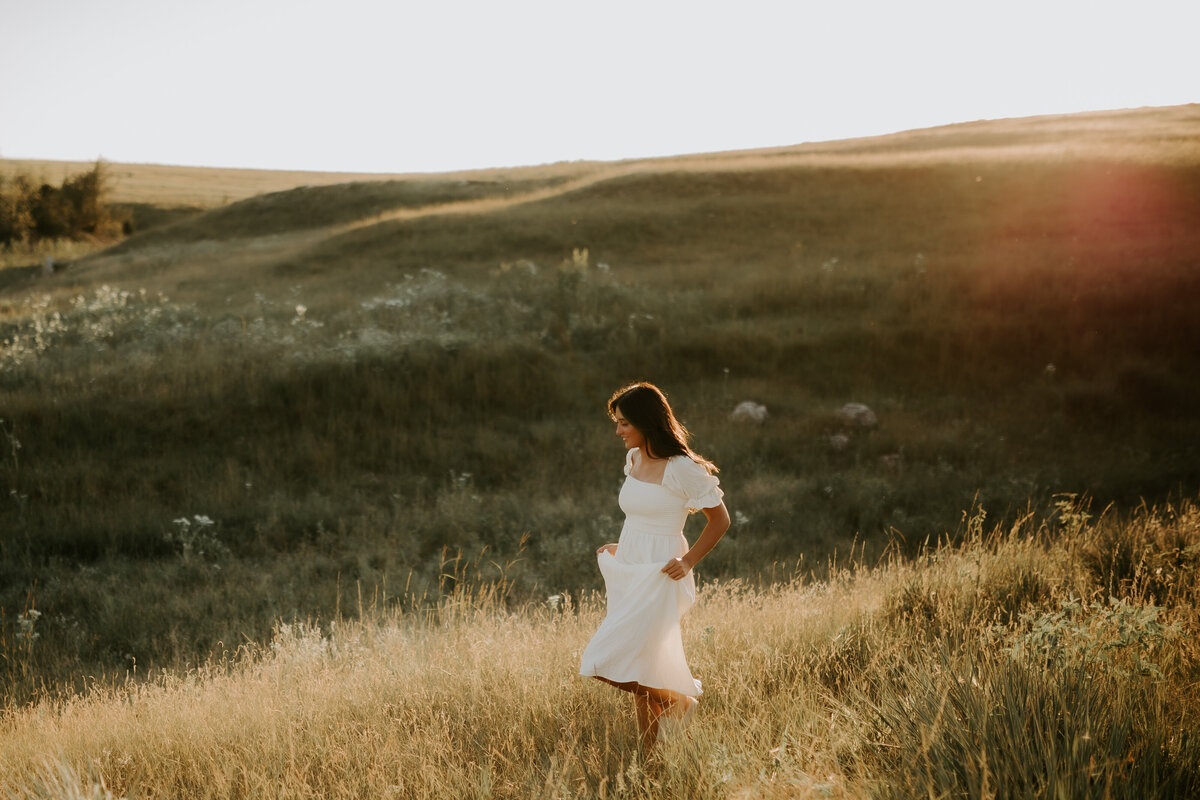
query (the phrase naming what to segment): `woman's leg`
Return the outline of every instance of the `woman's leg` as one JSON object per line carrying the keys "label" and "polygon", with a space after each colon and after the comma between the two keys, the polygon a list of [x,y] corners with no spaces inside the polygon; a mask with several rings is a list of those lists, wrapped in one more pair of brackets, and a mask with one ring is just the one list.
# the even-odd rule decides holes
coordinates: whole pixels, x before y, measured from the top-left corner
{"label": "woman's leg", "polygon": [[695,699],[670,690],[642,686],[635,681],[625,682],[617,682],[601,676],[593,676],[599,680],[634,695],[636,717],[643,750],[648,756],[657,740],[660,717],[666,714],[681,718],[691,704],[697,702]]}
{"label": "woman's leg", "polygon": [[596,679],[622,690],[632,693],[635,705],[635,715],[642,747],[644,754],[649,755],[657,739],[658,729],[658,718],[664,712],[661,704],[647,692],[646,687],[642,687],[636,681],[622,682],[617,682],[601,676],[594,676]]}
{"label": "woman's leg", "polygon": [[697,702],[696,699],[670,690],[640,687],[640,691],[650,697],[661,709],[661,713],[666,713],[674,717],[682,717],[692,703]]}
{"label": "woman's leg", "polygon": [[634,692],[635,709],[642,749],[644,754],[648,756],[652,751],[657,740],[658,730],[658,718],[661,714],[661,708],[644,693]]}

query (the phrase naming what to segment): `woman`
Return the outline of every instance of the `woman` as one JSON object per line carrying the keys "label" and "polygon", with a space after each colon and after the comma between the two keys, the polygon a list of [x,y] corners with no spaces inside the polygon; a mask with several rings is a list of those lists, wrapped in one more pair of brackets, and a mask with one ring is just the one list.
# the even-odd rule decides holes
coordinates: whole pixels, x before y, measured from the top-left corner
{"label": "woman", "polygon": [[[692,676],[683,653],[680,619],[696,600],[692,569],[716,544],[730,525],[713,464],[689,449],[687,431],[675,417],[663,393],[651,383],[638,382],[619,389],[610,399],[607,407],[626,448],[625,480],[618,500],[627,517],[617,543],[604,545],[596,553],[606,587],[607,615],[582,655],[580,672],[633,694],[643,751],[649,754],[658,738],[660,719],[672,719],[686,725],[698,705],[702,684]],[[702,510],[708,521],[695,545],[689,548],[682,531],[688,512]]]}

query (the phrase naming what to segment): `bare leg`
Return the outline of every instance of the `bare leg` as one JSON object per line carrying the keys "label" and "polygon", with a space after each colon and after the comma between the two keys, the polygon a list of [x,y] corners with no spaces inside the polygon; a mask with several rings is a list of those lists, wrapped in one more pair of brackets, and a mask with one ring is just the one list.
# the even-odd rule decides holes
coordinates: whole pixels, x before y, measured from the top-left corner
{"label": "bare leg", "polygon": [[642,686],[636,682],[618,682],[599,676],[594,676],[599,680],[634,695],[636,717],[643,751],[648,756],[652,751],[658,736],[659,720],[664,714],[676,717],[682,717],[689,707],[697,701],[692,698],[670,690]]}
{"label": "bare leg", "polygon": [[663,712],[662,706],[641,686],[636,681],[624,682],[617,682],[601,676],[594,676],[598,680],[613,686],[623,691],[629,692],[633,695],[635,706],[635,716],[638,728],[641,747],[644,755],[649,756],[657,739],[658,727],[658,719]]}
{"label": "bare leg", "polygon": [[649,756],[657,740],[658,726],[658,719],[661,709],[646,695],[642,693],[634,693],[636,715],[643,754]]}
{"label": "bare leg", "polygon": [[640,687],[640,690],[652,698],[662,708],[662,713],[666,713],[673,717],[682,717],[691,704],[697,701],[693,698],[670,690]]}

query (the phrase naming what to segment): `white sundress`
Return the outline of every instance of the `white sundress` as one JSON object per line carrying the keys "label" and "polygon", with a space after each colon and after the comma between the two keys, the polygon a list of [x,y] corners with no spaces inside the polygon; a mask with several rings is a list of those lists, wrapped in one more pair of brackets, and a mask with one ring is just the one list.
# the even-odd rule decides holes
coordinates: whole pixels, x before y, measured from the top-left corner
{"label": "white sundress", "polygon": [[627,452],[624,483],[618,501],[626,515],[615,556],[605,551],[598,554],[598,564],[606,585],[607,615],[581,655],[580,675],[600,676],[619,683],[633,681],[651,688],[665,689],[695,697],[701,695],[701,682],[692,676],[683,650],[680,619],[694,603],[696,595],[694,576],[690,573],[677,582],[660,571],[669,560],[684,555],[689,548],[682,530],[689,511],[718,506],[724,497],[717,478],[687,456],[674,456],[667,461],[661,485],[644,482],[631,475],[635,457],[640,459],[641,452],[635,447]]}

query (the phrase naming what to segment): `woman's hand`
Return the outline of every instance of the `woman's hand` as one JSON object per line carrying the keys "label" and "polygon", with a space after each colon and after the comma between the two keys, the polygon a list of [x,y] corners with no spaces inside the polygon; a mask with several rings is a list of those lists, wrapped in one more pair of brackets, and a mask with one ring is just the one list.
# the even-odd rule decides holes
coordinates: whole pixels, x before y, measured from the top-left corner
{"label": "woman's hand", "polygon": [[597,557],[606,551],[610,555],[615,556],[618,545],[615,542],[601,546],[596,552]]}
{"label": "woman's hand", "polygon": [[702,509],[707,519],[707,524],[695,544],[682,557],[674,559],[663,567],[661,572],[678,581],[686,576],[692,569],[715,545],[729,527],[730,521],[728,512],[723,502],[716,507]]}
{"label": "woman's hand", "polygon": [[677,581],[685,577],[691,569],[691,565],[683,558],[676,558],[669,561],[660,571],[672,579]]}

